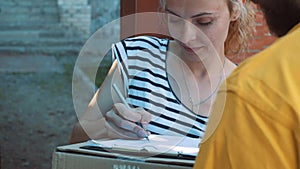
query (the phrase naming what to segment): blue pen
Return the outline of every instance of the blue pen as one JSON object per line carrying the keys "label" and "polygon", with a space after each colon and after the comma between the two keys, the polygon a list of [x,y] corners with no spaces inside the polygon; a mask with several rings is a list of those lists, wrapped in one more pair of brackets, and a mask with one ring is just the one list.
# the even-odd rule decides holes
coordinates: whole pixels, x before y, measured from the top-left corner
{"label": "blue pen", "polygon": [[[123,96],[116,84],[113,84],[113,88],[114,88],[117,94],[121,100],[126,106],[126,107],[130,109],[130,107]],[[136,124],[146,131],[143,126],[141,122],[136,122]],[[145,138],[149,141],[148,135],[145,135]]]}

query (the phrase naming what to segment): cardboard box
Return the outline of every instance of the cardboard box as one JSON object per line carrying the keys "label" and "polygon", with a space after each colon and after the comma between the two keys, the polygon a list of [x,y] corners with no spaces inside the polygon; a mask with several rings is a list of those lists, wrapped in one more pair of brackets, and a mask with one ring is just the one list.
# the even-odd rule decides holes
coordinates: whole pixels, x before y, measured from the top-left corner
{"label": "cardboard box", "polygon": [[53,153],[52,164],[52,169],[157,169],[190,169],[193,167],[194,161],[193,159],[163,158],[157,157],[142,157],[122,154],[118,153],[108,152],[94,150],[90,150],[79,148],[85,145],[85,143],[78,143],[80,144],[75,144],[57,147],[56,151]]}

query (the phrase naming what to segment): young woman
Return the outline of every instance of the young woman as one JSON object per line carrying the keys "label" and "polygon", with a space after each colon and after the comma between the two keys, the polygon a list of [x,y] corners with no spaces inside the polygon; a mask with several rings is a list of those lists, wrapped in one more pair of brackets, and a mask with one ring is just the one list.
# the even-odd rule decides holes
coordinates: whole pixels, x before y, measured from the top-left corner
{"label": "young woman", "polygon": [[[90,139],[111,138],[117,138],[140,139],[150,134],[179,135],[195,138],[202,138],[208,118],[211,105],[219,85],[231,72],[236,66],[226,58],[227,54],[237,53],[245,49],[251,30],[253,18],[251,7],[249,3],[238,0],[162,0],[161,4],[170,35],[175,40],[163,39],[147,36],[140,36],[126,39],[113,45],[113,53],[116,59],[100,89],[96,93],[85,113],[74,127],[70,142],[78,142]],[[112,87],[113,83],[118,86],[130,107],[123,104]],[[143,126],[139,126],[135,122],[141,122]]]}
{"label": "young woman", "polygon": [[[300,59],[299,55],[300,51],[300,0],[251,0],[258,5],[263,12],[268,26],[272,34],[279,37],[274,43],[253,57],[246,60],[227,78],[225,87],[219,92],[216,100],[223,100],[223,106],[221,110],[211,112],[211,119],[208,124],[206,133],[201,143],[200,150],[195,162],[194,169],[260,169],[265,168],[276,169],[300,169],[300,107],[299,103],[300,97],[300,77],[298,72],[300,71]],[[222,97],[226,95],[226,100]]]}

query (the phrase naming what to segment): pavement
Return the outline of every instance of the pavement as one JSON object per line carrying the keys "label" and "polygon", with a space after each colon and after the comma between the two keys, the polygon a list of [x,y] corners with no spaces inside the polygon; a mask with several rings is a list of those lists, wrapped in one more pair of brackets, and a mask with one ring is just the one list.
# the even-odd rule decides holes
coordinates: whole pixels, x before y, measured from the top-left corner
{"label": "pavement", "polygon": [[57,146],[68,144],[68,140],[73,126],[77,119],[73,106],[72,97],[72,75],[76,57],[69,56],[65,57],[37,56],[0,56],[0,114],[0,131],[1,135],[0,140],[1,161],[0,166],[1,169],[51,169],[52,153]]}

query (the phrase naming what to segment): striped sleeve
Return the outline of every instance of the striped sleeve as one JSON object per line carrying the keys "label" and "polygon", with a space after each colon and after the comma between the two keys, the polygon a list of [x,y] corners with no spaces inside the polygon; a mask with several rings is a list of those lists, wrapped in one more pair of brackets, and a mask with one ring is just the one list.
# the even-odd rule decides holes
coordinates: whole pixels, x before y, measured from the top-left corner
{"label": "striped sleeve", "polygon": [[126,93],[128,92],[128,73],[127,58],[127,54],[126,49],[123,42],[119,42],[117,43],[112,45],[112,51],[113,59],[117,61],[118,63],[118,69],[120,72],[122,77],[125,94]]}

